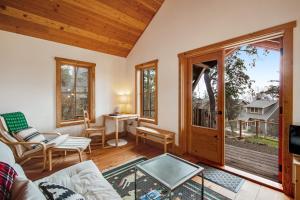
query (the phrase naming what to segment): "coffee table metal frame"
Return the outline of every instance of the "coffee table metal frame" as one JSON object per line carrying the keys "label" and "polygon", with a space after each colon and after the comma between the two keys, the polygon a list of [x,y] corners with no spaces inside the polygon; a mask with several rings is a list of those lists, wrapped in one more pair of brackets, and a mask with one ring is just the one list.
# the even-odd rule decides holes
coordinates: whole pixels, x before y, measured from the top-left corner
{"label": "coffee table metal frame", "polygon": [[[198,175],[200,175],[202,178],[201,197],[202,200],[204,199],[204,168],[195,164],[178,157],[168,153],[165,153],[165,154],[158,156],[148,160],[136,165],[135,168],[135,172],[134,176],[135,182],[135,200],[137,200],[137,171],[140,171],[145,174],[153,178],[163,185],[168,191],[166,196],[170,199],[171,199],[171,193],[180,186],[192,178]],[[189,175],[182,178],[181,179],[181,180],[172,187],[170,187],[167,183],[155,176],[156,175],[152,173],[144,169],[143,169],[142,165],[146,163],[152,162],[161,158],[165,156],[169,156],[174,158],[193,167],[198,168],[193,172],[189,174]]]}

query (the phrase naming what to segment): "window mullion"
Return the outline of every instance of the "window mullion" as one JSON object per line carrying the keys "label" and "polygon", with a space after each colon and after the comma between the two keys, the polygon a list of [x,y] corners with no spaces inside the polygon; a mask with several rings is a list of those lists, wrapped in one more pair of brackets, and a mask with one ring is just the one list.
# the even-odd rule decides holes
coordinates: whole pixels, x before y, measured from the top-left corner
{"label": "window mullion", "polygon": [[75,67],[75,74],[74,79],[75,77],[74,84],[74,109],[73,107],[74,111],[74,118],[76,118],[76,112],[77,104],[76,106],[77,102],[77,99],[76,101],[77,97],[77,93],[76,95],[77,87],[77,73],[78,67],[77,66],[73,66]]}
{"label": "window mullion", "polygon": [[149,103],[148,108],[149,112],[148,110],[149,114],[149,117],[152,118],[151,113],[151,81],[150,72],[150,68],[148,71],[148,93]]}

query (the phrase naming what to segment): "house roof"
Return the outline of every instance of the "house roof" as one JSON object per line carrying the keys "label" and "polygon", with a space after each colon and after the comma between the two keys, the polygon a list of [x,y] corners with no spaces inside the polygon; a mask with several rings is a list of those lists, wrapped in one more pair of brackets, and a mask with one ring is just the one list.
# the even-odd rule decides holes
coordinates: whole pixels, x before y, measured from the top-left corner
{"label": "house roof", "polygon": [[269,120],[269,119],[272,115],[275,112],[279,109],[279,105],[276,101],[275,104],[270,105],[272,106],[271,109],[269,109],[263,114],[247,113],[249,112],[242,111],[238,117],[238,120],[247,121],[250,119],[251,119],[268,120]]}
{"label": "house roof", "polygon": [[248,102],[247,101],[242,99],[238,99],[237,101],[239,102],[237,103],[241,105],[242,104],[246,105],[250,103]]}
{"label": "house roof", "polygon": [[261,108],[266,108],[272,105],[277,103],[277,101],[275,100],[256,100],[252,102],[251,103],[244,106],[244,107],[248,107]]}

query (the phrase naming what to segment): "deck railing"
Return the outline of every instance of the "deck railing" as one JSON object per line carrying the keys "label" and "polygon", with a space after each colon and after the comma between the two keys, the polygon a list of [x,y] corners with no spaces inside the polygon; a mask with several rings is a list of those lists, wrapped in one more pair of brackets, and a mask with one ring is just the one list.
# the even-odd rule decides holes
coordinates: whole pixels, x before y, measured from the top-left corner
{"label": "deck railing", "polygon": [[195,108],[193,110],[192,121],[193,119],[193,125],[199,126],[208,127],[212,128],[215,127],[216,123],[216,112],[212,112],[207,109],[203,109]]}
{"label": "deck railing", "polygon": [[[252,129],[251,131],[247,130],[248,133],[255,133],[256,136],[259,136],[259,134],[268,135],[272,135],[276,137],[278,137],[278,127],[279,123],[277,122],[272,121],[254,120],[242,121],[244,120],[229,120],[226,122],[231,123],[236,123],[237,130],[239,134],[239,137],[242,138],[243,136],[244,129]],[[263,124],[266,127],[262,128]],[[271,128],[274,129],[273,131],[270,130]],[[226,127],[228,127],[227,125]],[[271,124],[271,127],[270,126]]]}

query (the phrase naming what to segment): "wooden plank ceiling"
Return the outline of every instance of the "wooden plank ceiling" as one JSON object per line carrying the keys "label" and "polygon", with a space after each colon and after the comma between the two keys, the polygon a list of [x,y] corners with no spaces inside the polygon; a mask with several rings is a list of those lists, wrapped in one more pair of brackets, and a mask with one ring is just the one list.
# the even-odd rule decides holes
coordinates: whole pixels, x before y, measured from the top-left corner
{"label": "wooden plank ceiling", "polygon": [[125,57],[127,56],[162,4],[164,0],[0,0],[0,29],[21,34],[75,46],[88,49],[110,54]]}

